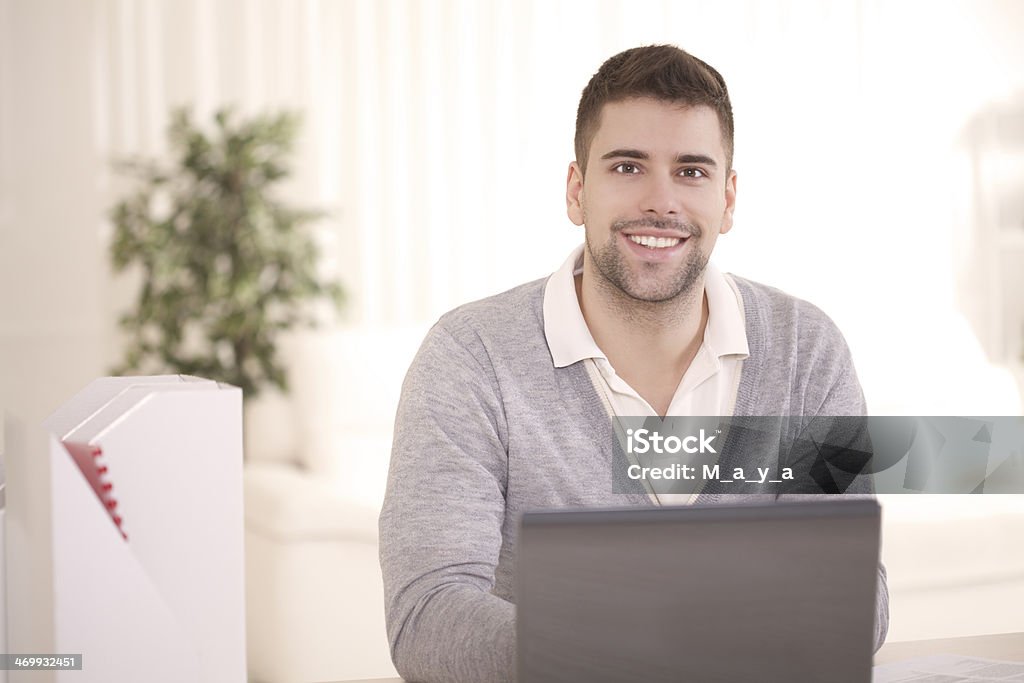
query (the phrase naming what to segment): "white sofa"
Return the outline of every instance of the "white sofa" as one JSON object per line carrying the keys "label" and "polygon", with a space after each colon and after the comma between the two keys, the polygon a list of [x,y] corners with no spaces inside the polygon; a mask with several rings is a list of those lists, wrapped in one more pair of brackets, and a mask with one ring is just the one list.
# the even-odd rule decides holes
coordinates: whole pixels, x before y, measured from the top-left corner
{"label": "white sofa", "polygon": [[292,371],[293,399],[288,403],[275,396],[247,408],[245,490],[248,658],[250,681],[262,683],[290,683],[394,676],[384,627],[382,586],[377,550],[377,520],[385,486],[393,422],[404,374],[427,330],[423,327],[347,330],[293,337],[285,349]]}
{"label": "white sofa", "polygon": [[[302,341],[293,352],[296,396],[290,430],[255,417],[267,429],[258,442],[300,443],[291,463],[263,455],[254,444],[245,471],[248,622],[248,656],[251,680],[266,683],[304,682],[393,676],[384,629],[382,588],[377,553],[377,517],[385,481],[392,423],[402,377],[426,330],[351,331]],[[1024,630],[1024,508],[1023,496],[883,496],[883,558],[888,569],[891,605],[890,641]]]}
{"label": "white sofa", "polygon": [[889,574],[891,621],[888,641],[898,641],[1024,631],[1024,495],[937,496],[890,495],[879,497],[883,506],[883,537],[882,556]]}
{"label": "white sofa", "polygon": [[377,509],[342,498],[327,482],[287,464],[262,463],[245,468],[246,520],[246,571],[248,658],[250,680],[265,683],[295,683],[394,676],[384,631],[383,598],[377,548]]}

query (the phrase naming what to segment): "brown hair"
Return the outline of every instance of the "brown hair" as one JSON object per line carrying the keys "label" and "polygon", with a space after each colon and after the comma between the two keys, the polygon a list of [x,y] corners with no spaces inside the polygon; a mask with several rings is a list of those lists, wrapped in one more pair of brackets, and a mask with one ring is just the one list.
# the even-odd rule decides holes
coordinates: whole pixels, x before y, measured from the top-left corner
{"label": "brown hair", "polygon": [[707,105],[718,114],[728,170],[732,167],[734,133],[733,114],[725,81],[718,71],[706,63],[673,45],[652,45],[627,50],[607,59],[583,90],[577,113],[575,140],[575,153],[582,172],[585,173],[591,143],[600,123],[600,115],[605,104],[635,97],[646,97],[687,106]]}

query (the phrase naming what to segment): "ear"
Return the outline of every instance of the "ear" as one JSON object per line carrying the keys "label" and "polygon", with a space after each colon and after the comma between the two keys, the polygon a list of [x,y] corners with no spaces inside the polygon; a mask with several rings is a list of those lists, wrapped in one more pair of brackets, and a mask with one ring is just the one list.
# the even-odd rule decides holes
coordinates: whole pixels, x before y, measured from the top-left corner
{"label": "ear", "polygon": [[569,218],[575,225],[580,226],[584,224],[583,198],[582,194],[583,190],[583,174],[578,162],[575,161],[570,164],[568,172],[566,194],[567,214]]}
{"label": "ear", "polygon": [[733,227],[733,217],[736,200],[736,191],[737,175],[734,170],[730,170],[725,189],[726,204],[721,227],[720,234],[725,234]]}

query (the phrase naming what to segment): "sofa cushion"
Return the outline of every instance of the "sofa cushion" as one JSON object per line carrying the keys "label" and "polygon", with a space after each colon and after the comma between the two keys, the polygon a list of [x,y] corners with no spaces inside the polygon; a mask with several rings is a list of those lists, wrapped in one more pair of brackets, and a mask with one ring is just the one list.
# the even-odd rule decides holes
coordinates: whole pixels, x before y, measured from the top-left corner
{"label": "sofa cushion", "polygon": [[[349,481],[353,480],[353,467],[374,467],[374,479],[381,479],[387,470],[391,434],[404,377],[427,331],[425,326],[412,327],[380,327],[342,328],[293,336],[287,351],[291,368],[295,439],[298,449],[297,458],[301,466],[327,476],[340,476]],[[375,443],[370,450],[351,450],[349,438]]]}
{"label": "sofa cushion", "polygon": [[893,495],[879,495],[883,508],[882,556],[887,566],[890,586],[898,590],[920,590],[1024,579],[1024,545],[1018,541],[1024,537],[1024,495]]}
{"label": "sofa cushion", "polygon": [[246,529],[281,541],[330,540],[355,540],[374,545],[377,541],[377,520],[380,511],[369,505],[350,500],[339,493],[338,487],[328,479],[310,474],[292,465],[269,462],[247,463],[243,473]]}

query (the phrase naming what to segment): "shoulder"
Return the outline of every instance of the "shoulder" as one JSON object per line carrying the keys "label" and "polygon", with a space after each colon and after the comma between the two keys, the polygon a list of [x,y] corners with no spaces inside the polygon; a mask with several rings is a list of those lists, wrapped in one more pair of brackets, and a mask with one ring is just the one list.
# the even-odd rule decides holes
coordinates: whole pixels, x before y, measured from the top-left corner
{"label": "shoulder", "polygon": [[547,277],[523,284],[501,293],[462,305],[444,314],[435,325],[432,331],[446,334],[464,346],[487,345],[516,345],[543,335],[543,294]]}
{"label": "shoulder", "polygon": [[546,349],[543,327],[543,293],[547,279],[543,278],[520,285],[504,292],[462,305],[442,315],[427,334],[418,354],[419,361],[433,359],[435,364],[449,365],[469,362],[473,359],[481,366],[490,368],[498,358],[512,356],[522,357],[526,351],[542,345]]}
{"label": "shoulder", "polygon": [[789,294],[778,288],[743,278],[734,274],[728,274],[740,290],[746,311],[755,313],[755,317],[778,324],[789,324],[809,327],[836,328],[835,323],[823,310],[811,302]]}
{"label": "shoulder", "polygon": [[740,291],[743,303],[748,336],[764,337],[764,342],[768,345],[791,336],[805,344],[824,345],[840,345],[845,348],[845,341],[838,327],[830,316],[813,303],[787,293],[777,288],[730,274]]}
{"label": "shoulder", "polygon": [[[760,392],[775,390],[775,401],[787,401],[788,414],[862,414],[864,408],[863,397],[850,351],[846,341],[835,322],[816,305],[776,288],[731,275],[740,292],[746,318],[746,328],[752,371],[749,376],[757,378],[756,384]],[[762,403],[758,403],[758,409],[769,409]]]}
{"label": "shoulder", "polygon": [[453,407],[457,415],[463,415],[467,401],[479,401],[498,428],[504,423],[503,384],[521,382],[527,377],[543,377],[542,368],[551,364],[543,332],[541,303],[546,280],[538,280],[514,288],[505,292],[463,305],[444,314],[428,332],[410,366],[403,387],[406,407],[431,403]]}

